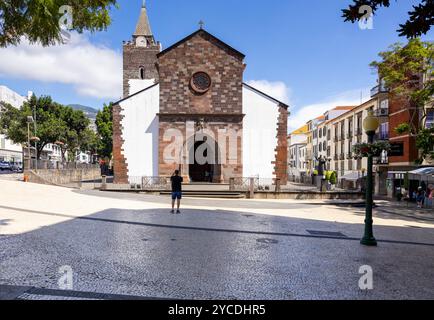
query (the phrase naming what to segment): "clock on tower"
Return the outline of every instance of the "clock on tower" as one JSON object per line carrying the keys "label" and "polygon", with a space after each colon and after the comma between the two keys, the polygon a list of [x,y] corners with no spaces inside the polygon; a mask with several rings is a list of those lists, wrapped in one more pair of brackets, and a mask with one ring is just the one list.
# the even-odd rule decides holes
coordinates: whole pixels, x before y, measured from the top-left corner
{"label": "clock on tower", "polygon": [[144,36],[140,36],[136,38],[136,46],[141,47],[146,47],[147,45],[147,41],[145,37]]}

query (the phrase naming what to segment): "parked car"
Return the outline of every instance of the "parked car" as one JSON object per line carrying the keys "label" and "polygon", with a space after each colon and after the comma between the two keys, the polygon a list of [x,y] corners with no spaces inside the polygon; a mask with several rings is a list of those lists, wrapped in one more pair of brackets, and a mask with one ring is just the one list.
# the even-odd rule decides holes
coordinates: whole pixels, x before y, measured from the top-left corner
{"label": "parked car", "polygon": [[22,165],[18,164],[19,163],[15,163],[11,165],[12,169],[11,170],[15,172],[22,172],[23,170]]}
{"label": "parked car", "polygon": [[13,169],[12,170],[12,166],[9,162],[5,162],[4,161],[0,162],[0,170],[3,171],[12,171]]}

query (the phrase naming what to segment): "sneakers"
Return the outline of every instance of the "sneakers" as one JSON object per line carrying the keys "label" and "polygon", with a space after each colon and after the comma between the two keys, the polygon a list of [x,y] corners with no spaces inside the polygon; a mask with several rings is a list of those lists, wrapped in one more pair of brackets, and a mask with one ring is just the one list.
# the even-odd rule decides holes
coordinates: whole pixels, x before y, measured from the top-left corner
{"label": "sneakers", "polygon": [[171,214],[175,214],[175,211],[173,210],[171,210]]}
{"label": "sneakers", "polygon": [[181,214],[180,210],[177,210],[176,214]]}

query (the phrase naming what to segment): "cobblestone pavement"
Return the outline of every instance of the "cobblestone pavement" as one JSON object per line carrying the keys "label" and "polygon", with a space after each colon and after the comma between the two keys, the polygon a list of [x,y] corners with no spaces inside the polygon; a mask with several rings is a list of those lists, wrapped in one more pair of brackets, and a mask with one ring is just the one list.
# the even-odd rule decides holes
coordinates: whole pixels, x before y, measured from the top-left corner
{"label": "cobblestone pavement", "polygon": [[9,171],[0,171],[0,180],[18,181],[22,181],[23,179],[23,174],[21,173],[13,173]]}
{"label": "cobblestone pavement", "polygon": [[[375,248],[360,246],[359,240],[363,232],[364,208],[331,206],[324,202],[307,202],[266,200],[223,200],[185,199],[182,215],[169,215],[167,198],[134,194],[109,194],[96,191],[81,191],[0,180],[0,298],[39,299],[106,299],[117,295],[148,298],[191,299],[434,299],[434,221],[421,217],[404,216],[380,210],[388,203],[380,203],[380,209],[375,210],[375,233],[380,245]],[[56,293],[62,276],[58,268],[70,266],[73,272],[73,292],[94,293],[82,295]],[[374,289],[366,292],[359,289],[360,267],[368,264],[373,269]],[[36,288],[36,293],[28,288]]]}

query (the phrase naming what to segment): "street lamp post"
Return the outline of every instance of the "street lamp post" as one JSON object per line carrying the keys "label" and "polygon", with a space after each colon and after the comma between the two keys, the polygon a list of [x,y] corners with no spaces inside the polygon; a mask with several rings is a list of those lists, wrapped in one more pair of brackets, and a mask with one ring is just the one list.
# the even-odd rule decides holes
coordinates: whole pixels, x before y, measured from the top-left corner
{"label": "street lamp post", "polygon": [[31,170],[31,150],[30,133],[30,123],[31,125],[34,121],[33,117],[32,116],[28,116],[27,118],[28,134],[28,144],[27,142],[28,150],[28,169]]}
{"label": "street lamp post", "polygon": [[[33,109],[33,115],[34,133],[34,137],[37,137],[37,109],[36,104]],[[39,141],[38,139],[34,139],[35,155],[35,169],[37,172],[38,168],[38,152],[37,145]]]}
{"label": "street lamp post", "polygon": [[[366,194],[366,207],[365,230],[364,235],[361,241],[361,245],[372,246],[376,246],[377,242],[374,236],[373,231],[373,215],[372,217],[373,209],[373,156],[371,152],[369,152],[368,157],[368,162]],[[377,130],[380,124],[378,118],[375,117],[372,111],[368,113],[368,117],[364,120],[363,125],[365,131],[368,136],[368,143],[372,145],[374,142],[374,137]]]}

